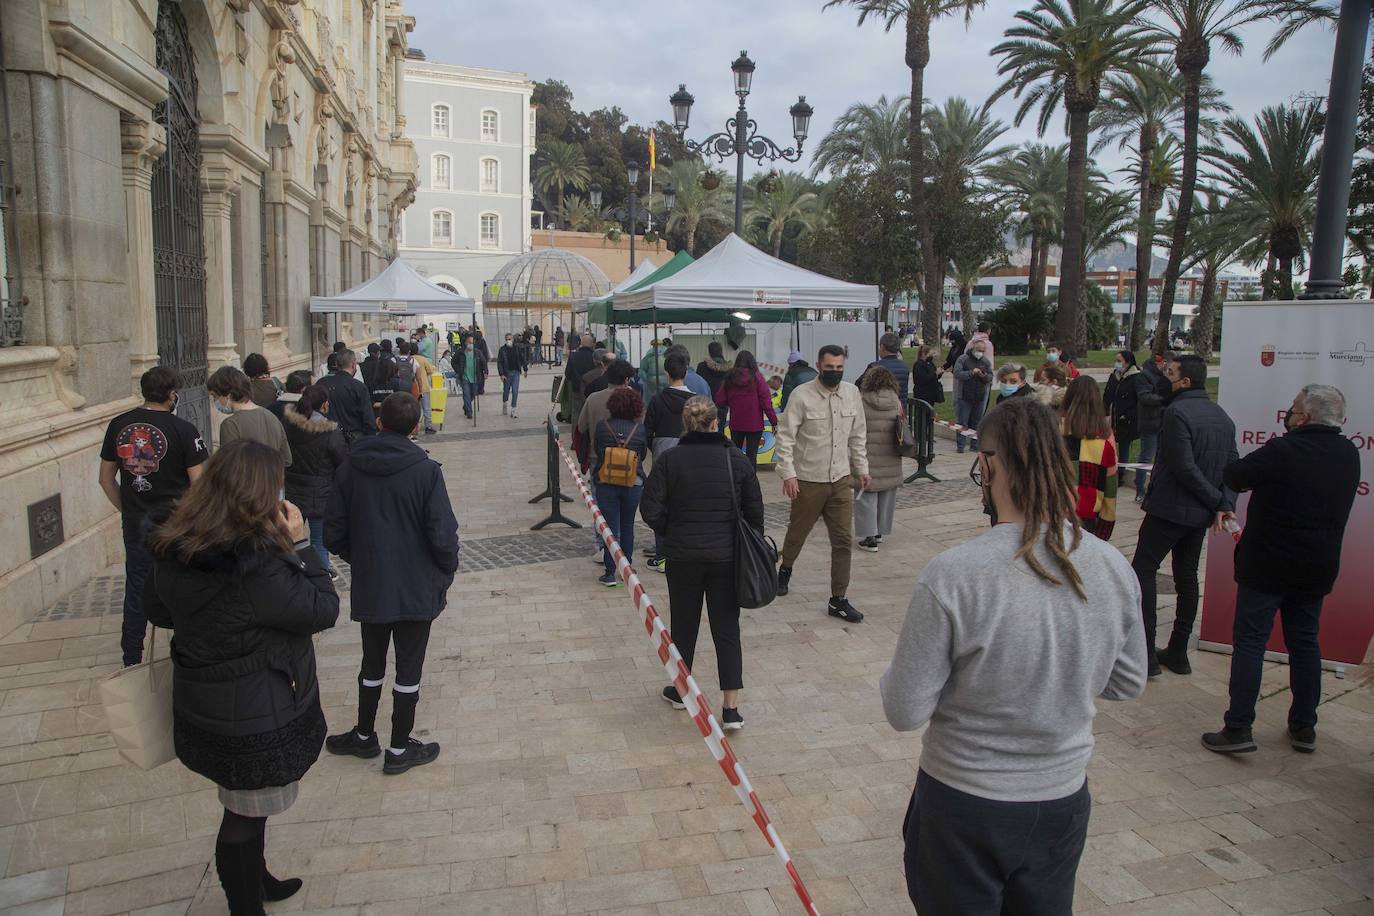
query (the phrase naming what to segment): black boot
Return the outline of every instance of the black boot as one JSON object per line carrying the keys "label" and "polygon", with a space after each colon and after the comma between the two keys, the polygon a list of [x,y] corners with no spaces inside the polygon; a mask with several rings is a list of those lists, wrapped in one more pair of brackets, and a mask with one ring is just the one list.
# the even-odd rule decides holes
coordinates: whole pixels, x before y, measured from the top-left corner
{"label": "black boot", "polygon": [[277,902],[285,900],[297,893],[303,887],[303,880],[299,878],[292,878],[284,880],[275,878],[268,869],[265,859],[265,834],[261,842],[261,848],[263,853],[261,871],[262,877],[263,899],[268,902]]}
{"label": "black boot", "polygon": [[1168,646],[1163,650],[1157,653],[1157,661],[1177,675],[1190,675],[1192,670],[1188,658],[1187,651],[1190,634],[1174,631],[1171,635]]}
{"label": "black boot", "polygon": [[216,867],[226,898],[231,916],[265,916],[263,905],[263,837],[260,835],[244,842],[230,843],[221,840],[217,842],[215,855]]}

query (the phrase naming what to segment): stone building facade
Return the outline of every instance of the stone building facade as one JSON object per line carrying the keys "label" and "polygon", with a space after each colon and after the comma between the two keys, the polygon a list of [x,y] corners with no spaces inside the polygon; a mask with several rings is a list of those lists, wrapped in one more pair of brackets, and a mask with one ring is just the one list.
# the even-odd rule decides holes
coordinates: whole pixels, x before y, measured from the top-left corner
{"label": "stone building facade", "polygon": [[310,294],[335,294],[378,272],[396,254],[393,229],[415,192],[415,154],[406,132],[402,92],[407,36],[414,24],[395,0],[6,0],[0,4],[0,119],[0,177],[4,208],[4,332],[0,344],[0,486],[5,494],[0,545],[0,633],[8,631],[123,556],[118,521],[96,484],[99,445],[108,420],[138,403],[137,380],[146,369],[161,362],[182,374],[181,414],[212,435],[205,381],[209,373],[254,351],[266,354],[276,375],[319,363],[330,339],[360,340],[374,330],[356,315],[324,322],[307,314]]}

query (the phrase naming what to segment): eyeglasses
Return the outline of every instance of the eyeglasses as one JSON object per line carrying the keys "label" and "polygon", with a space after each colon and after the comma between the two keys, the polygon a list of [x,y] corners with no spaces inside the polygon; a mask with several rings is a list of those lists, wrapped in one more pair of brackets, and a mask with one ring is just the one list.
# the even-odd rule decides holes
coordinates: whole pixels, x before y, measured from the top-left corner
{"label": "eyeglasses", "polygon": [[[969,473],[969,477],[980,489],[983,483],[983,479],[980,465],[976,457]],[[976,453],[987,456],[995,456],[995,451],[985,450],[981,450]]]}

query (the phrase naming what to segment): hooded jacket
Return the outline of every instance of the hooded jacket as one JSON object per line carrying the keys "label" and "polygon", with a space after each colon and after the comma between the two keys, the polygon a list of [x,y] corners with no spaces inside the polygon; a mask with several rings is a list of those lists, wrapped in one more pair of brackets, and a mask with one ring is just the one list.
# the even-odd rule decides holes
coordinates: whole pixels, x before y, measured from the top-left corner
{"label": "hooded jacket", "polygon": [[433,621],[442,611],[459,562],[458,528],[439,463],[430,460],[424,450],[401,434],[386,431],[355,444],[336,476],[325,521],[324,536],[326,547],[352,565],[351,619],[361,622]]}
{"label": "hooded jacket", "polygon": [[252,789],[285,785],[300,779],[318,757],[325,734],[325,721],[321,710],[312,635],[334,626],[340,603],[330,578],[311,547],[292,554],[225,549],[197,553],[187,564],[174,557],[157,557],[145,590],[143,605],[151,624],[176,631],[172,641],[174,743],[178,757],[190,769],[229,789]]}
{"label": "hooded jacket", "polygon": [[639,368],[640,376],[643,381],[646,398],[651,398],[668,386],[669,382],[663,363],[667,353],[667,347],[659,345],[652,348],[641,361]]}
{"label": "hooded jacket", "polygon": [[[733,563],[736,528],[736,507],[745,520],[761,532],[764,527],[764,506],[757,477],[744,453],[718,432],[691,432],[683,436],[677,446],[656,459],[644,489],[640,505],[640,515],[649,527],[663,536],[664,550],[669,562]],[[735,489],[733,499],[729,488],[732,475]]]}
{"label": "hooded jacket", "polygon": [[883,390],[861,392],[861,398],[865,414],[868,467],[872,480],[869,490],[874,491],[892,490],[901,485],[903,480],[902,458],[898,446],[898,432],[902,421],[899,416],[899,398],[893,391]]}
{"label": "hooded jacket", "polygon": [[1128,366],[1123,373],[1113,372],[1107,381],[1104,391],[1104,406],[1111,423],[1117,442],[1128,442],[1139,437],[1139,408],[1138,397],[1142,386],[1137,382],[1142,373],[1138,366]]}
{"label": "hooded jacket", "polygon": [[346,458],[346,447],[337,423],[326,419],[318,413],[308,419],[292,406],[283,413],[282,422],[293,456],[292,465],[286,469],[285,482],[286,498],[297,506],[305,518],[320,518],[325,515],[335,470]]}
{"label": "hooded jacket", "polygon": [[974,333],[967,343],[965,349],[965,353],[969,352],[973,347],[975,343],[981,342],[985,346],[986,352],[986,358],[989,363],[995,366],[995,351],[989,333],[980,331]]}
{"label": "hooded jacket", "polygon": [[700,362],[696,368],[696,372],[706,381],[710,388],[712,397],[717,392],[732,367],[726,362],[708,358]]}
{"label": "hooded jacket", "polygon": [[363,383],[349,375],[336,372],[321,379],[319,383],[329,390],[329,418],[338,423],[346,441],[351,441],[355,438],[366,438],[375,434],[376,428],[371,394]]}
{"label": "hooded jacket", "polygon": [[665,439],[679,439],[683,434],[682,412],[687,402],[695,395],[691,390],[669,387],[662,391],[650,401],[645,413],[644,424],[651,448],[656,440]]}
{"label": "hooded jacket", "polygon": [[785,410],[792,391],[798,386],[817,378],[818,372],[804,360],[799,360],[790,365],[785,375],[782,389],[780,409]]}
{"label": "hooded jacket", "polygon": [[777,428],[777,415],[772,405],[772,393],[762,375],[755,369],[751,379],[740,380],[732,372],[715,395],[716,404],[728,409],[731,433],[759,433],[763,431],[765,416]]}

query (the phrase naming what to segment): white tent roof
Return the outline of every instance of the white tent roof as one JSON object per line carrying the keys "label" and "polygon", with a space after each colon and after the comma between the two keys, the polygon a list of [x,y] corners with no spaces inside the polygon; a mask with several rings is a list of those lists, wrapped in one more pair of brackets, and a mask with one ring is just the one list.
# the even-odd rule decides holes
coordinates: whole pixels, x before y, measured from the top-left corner
{"label": "white tent roof", "polygon": [[639,263],[627,277],[614,286],[610,291],[603,295],[586,299],[581,305],[577,311],[586,311],[590,305],[605,302],[613,296],[626,290],[638,283],[658,269],[652,260],[646,259]]}
{"label": "white tent roof", "polygon": [[877,287],[846,282],[812,272],[772,257],[732,233],[702,257],[673,275],[642,289],[615,296],[615,310],[641,309],[650,307],[684,309],[729,309],[739,311],[790,309],[867,309],[880,307],[880,294]]}
{"label": "white tent roof", "polygon": [[358,312],[408,314],[471,314],[475,312],[475,300],[449,292],[421,276],[405,262],[397,259],[378,275],[337,296],[331,297],[311,296],[310,301],[310,313]]}

